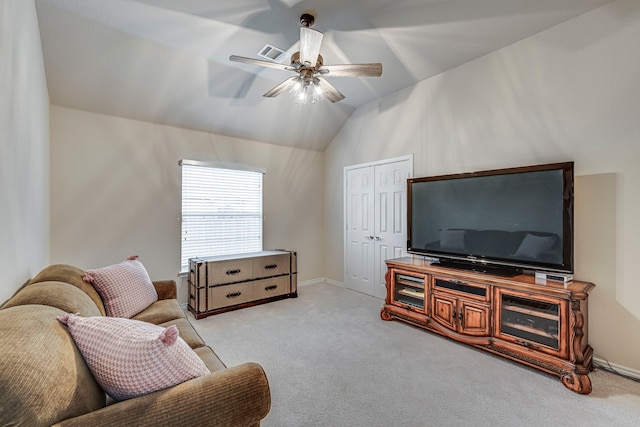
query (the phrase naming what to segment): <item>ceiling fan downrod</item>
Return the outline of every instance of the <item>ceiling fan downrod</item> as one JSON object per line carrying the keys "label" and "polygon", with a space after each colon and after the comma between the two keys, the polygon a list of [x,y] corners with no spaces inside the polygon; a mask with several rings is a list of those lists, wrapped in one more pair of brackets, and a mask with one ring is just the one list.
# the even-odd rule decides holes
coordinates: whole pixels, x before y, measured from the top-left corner
{"label": "ceiling fan downrod", "polygon": [[308,13],[303,13],[300,18],[300,25],[306,28],[310,28],[313,25],[315,21],[315,17],[312,15]]}

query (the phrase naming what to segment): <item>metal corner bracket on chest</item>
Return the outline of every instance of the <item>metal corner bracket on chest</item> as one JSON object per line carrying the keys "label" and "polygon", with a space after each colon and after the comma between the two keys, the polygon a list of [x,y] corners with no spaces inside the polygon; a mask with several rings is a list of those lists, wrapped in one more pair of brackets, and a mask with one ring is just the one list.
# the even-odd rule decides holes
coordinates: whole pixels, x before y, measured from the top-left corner
{"label": "metal corner bracket on chest", "polygon": [[260,252],[199,258],[193,258],[189,260],[189,274],[188,278],[189,296],[189,302],[188,307],[197,319],[220,313],[274,301],[286,298],[297,297],[297,255],[295,251],[274,250]]}

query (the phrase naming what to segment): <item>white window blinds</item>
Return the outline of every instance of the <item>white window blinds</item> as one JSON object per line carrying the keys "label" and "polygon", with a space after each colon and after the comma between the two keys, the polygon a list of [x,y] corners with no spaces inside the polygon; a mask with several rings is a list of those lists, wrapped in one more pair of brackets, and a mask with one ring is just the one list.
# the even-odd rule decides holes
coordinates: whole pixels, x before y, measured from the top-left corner
{"label": "white window blinds", "polygon": [[182,160],[182,214],[181,271],[188,271],[188,262],[189,258],[262,251],[262,191],[263,171],[223,168],[196,161]]}

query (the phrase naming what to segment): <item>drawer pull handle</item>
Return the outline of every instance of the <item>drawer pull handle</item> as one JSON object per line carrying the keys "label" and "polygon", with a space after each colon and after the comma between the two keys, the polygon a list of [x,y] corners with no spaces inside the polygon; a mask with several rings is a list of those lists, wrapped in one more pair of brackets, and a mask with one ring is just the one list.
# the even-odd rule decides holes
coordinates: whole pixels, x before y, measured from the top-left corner
{"label": "drawer pull handle", "polygon": [[269,291],[277,289],[278,286],[276,285],[265,286],[265,291]]}
{"label": "drawer pull handle", "polygon": [[265,265],[264,269],[273,269],[277,268],[277,264],[268,264],[270,265]]}
{"label": "drawer pull handle", "polygon": [[225,296],[228,298],[232,298],[239,297],[242,293],[238,291],[238,292],[229,293]]}
{"label": "drawer pull handle", "polygon": [[228,275],[232,275],[239,274],[241,271],[241,269],[236,269],[232,270],[227,270],[226,273]]}

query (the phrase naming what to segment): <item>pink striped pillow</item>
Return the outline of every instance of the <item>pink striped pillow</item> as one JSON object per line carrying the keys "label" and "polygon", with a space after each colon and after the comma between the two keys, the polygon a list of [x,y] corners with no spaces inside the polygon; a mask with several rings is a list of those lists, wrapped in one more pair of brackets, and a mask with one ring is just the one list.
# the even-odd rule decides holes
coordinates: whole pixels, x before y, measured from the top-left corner
{"label": "pink striped pillow", "polygon": [[211,373],[204,363],[179,335],[176,325],[166,328],[136,320],[98,316],[84,318],[74,314],[67,314],[56,318],[66,325],[95,379],[105,392],[115,400],[120,401],[167,388],[206,374]]}
{"label": "pink striped pillow", "polygon": [[130,318],[142,311],[158,300],[158,296],[147,272],[141,262],[137,261],[137,256],[133,256],[120,263],[98,269],[86,270],[83,280],[93,285],[100,295],[103,301],[107,315],[113,317]]}

